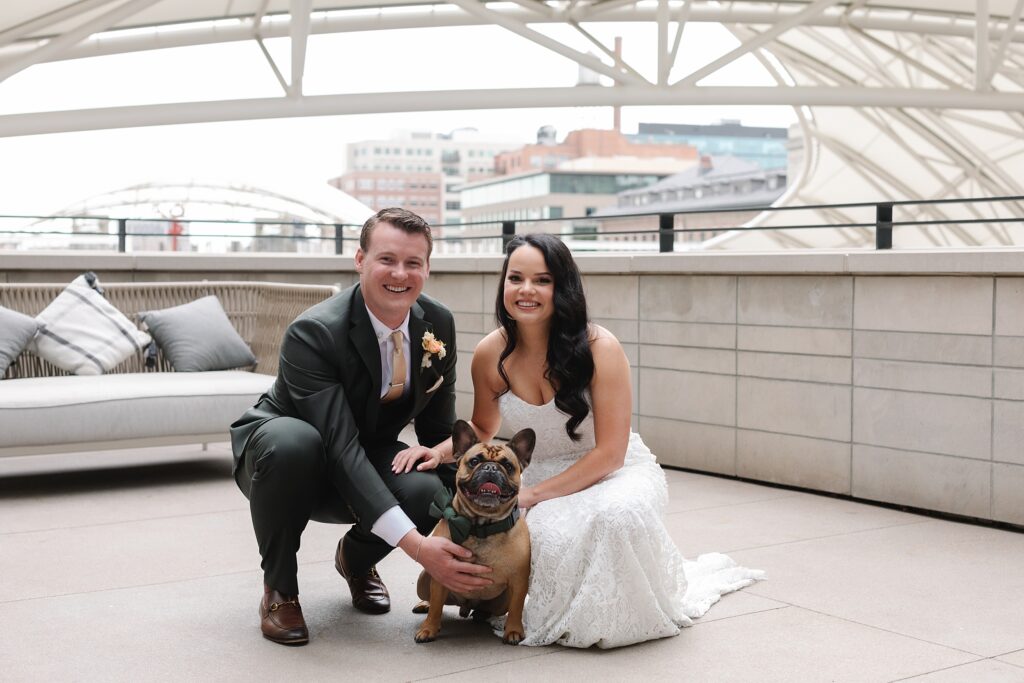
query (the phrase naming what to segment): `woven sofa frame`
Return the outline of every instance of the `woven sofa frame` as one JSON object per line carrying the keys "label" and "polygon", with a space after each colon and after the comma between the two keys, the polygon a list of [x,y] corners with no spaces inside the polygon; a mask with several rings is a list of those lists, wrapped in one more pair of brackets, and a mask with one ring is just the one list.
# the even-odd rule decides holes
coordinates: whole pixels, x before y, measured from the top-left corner
{"label": "woven sofa frame", "polygon": [[[231,323],[250,347],[257,359],[256,372],[273,376],[277,373],[279,348],[285,329],[304,310],[334,294],[337,290],[333,286],[226,281],[165,283],[117,283],[103,284],[104,294],[112,305],[137,324],[139,312],[162,309],[183,304],[208,295],[217,295]],[[0,283],[0,305],[31,316],[36,316],[59,295],[67,284]],[[8,370],[5,379],[66,375],[67,373],[25,350]],[[174,370],[159,352],[156,367],[146,368],[144,354],[139,353],[131,357],[109,372],[114,373],[164,372]]]}

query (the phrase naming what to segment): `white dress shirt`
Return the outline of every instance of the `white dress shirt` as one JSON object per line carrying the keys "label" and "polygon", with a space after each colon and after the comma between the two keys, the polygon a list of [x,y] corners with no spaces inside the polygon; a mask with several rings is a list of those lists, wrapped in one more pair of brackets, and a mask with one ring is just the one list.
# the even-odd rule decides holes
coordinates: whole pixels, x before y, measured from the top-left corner
{"label": "white dress shirt", "polygon": [[[404,378],[403,395],[409,391],[411,386],[411,354],[409,328],[409,313],[401,325],[393,330],[383,323],[367,308],[368,314],[378,342],[381,361],[381,398],[388,392],[393,373],[393,357],[394,347],[390,334],[396,330],[402,330],[403,350],[406,361],[406,377]],[[372,525],[371,531],[392,546],[397,546],[398,542],[415,526],[399,505],[395,505],[384,512]]]}

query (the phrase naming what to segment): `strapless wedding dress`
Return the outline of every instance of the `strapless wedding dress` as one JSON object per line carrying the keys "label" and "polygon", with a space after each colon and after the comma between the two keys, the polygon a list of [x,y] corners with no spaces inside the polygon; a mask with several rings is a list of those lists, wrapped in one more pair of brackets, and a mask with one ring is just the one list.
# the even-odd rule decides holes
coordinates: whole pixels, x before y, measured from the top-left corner
{"label": "strapless wedding dress", "polygon": [[[669,497],[665,475],[638,434],[631,432],[623,466],[594,485],[575,494],[541,502],[525,516],[530,533],[532,554],[529,592],[524,614],[525,640],[520,644],[610,648],[673,635],[709,609],[724,594],[746,586],[763,577],[763,572],[739,567],[727,556],[717,553],[702,554],[693,562],[683,558],[664,527],[663,514]],[[509,391],[498,399],[503,422],[510,435],[528,426],[536,431],[537,441],[531,462],[523,474],[523,485],[534,485],[560,473],[595,446],[593,417],[589,414],[577,431],[583,437],[574,443],[565,432],[566,415],[557,410],[553,401],[541,406],[528,403]]]}

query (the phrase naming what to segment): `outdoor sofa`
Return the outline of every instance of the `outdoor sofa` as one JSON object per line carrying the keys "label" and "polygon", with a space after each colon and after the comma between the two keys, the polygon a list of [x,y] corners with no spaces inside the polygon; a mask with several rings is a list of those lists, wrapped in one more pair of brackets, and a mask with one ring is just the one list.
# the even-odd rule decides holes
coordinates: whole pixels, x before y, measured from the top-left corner
{"label": "outdoor sofa", "polygon": [[[273,383],[277,370],[280,341],[287,326],[304,310],[338,292],[333,286],[208,281],[169,283],[104,283],[104,297],[128,318],[136,321],[139,312],[170,308],[212,295],[217,297],[231,323],[257,359],[254,367],[239,370],[176,372],[160,351],[147,367],[145,353],[137,353],[102,375],[71,375],[27,351],[22,352],[0,380],[0,456],[226,441],[229,425]],[[35,317],[66,288],[66,284],[0,284],[0,306]]]}

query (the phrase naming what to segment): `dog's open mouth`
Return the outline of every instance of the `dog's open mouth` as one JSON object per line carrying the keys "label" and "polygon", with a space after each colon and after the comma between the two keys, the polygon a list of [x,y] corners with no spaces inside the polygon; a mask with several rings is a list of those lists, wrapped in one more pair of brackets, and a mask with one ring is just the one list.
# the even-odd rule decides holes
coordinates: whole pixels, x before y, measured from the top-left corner
{"label": "dog's open mouth", "polygon": [[474,478],[467,481],[458,483],[461,494],[478,507],[496,507],[507,502],[518,495],[518,488],[506,483],[500,483],[491,479]]}

